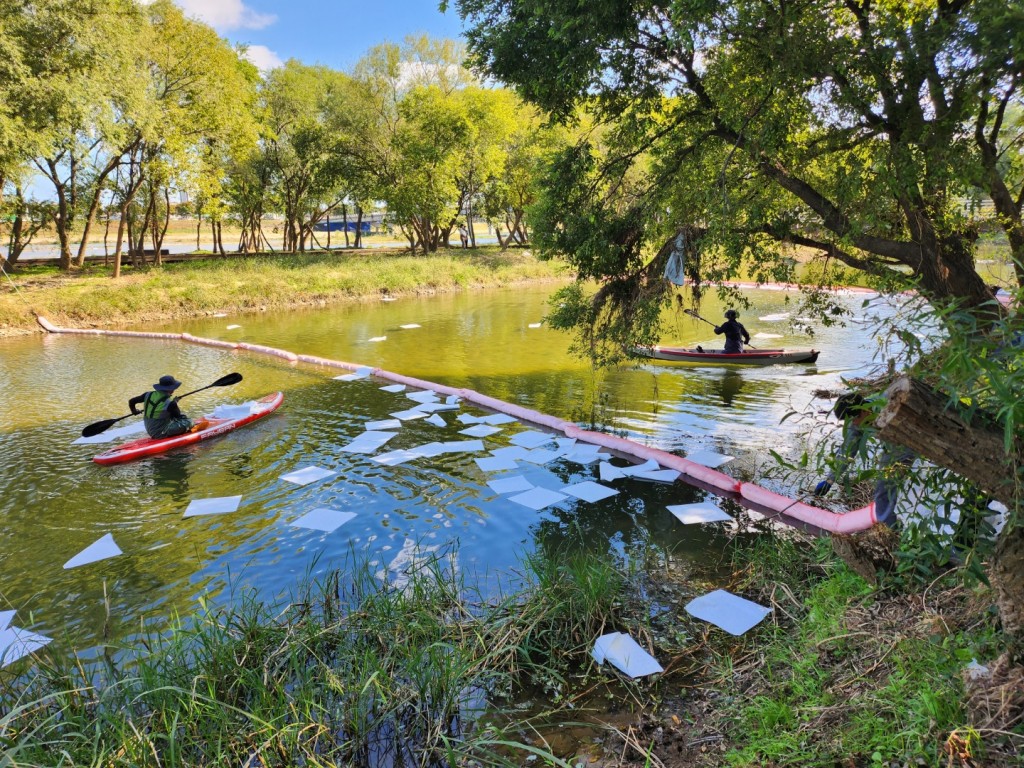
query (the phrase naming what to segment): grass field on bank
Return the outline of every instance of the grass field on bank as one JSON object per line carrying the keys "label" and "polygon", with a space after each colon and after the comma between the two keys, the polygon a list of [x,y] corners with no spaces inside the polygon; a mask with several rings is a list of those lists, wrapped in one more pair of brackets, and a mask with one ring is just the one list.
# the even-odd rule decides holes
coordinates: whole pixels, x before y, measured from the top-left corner
{"label": "grass field on bank", "polygon": [[566,276],[564,264],[557,261],[543,261],[522,250],[499,251],[496,247],[470,250],[449,250],[426,256],[373,252],[343,253],[338,252],[217,258],[133,270],[129,268],[115,281],[110,268],[93,265],[66,275],[51,267],[27,267],[4,279],[0,292],[0,329],[33,329],[36,313],[62,324],[107,326],[225,311],[239,312],[297,307],[394,295],[457,291],[472,287],[499,287],[522,282],[552,280]]}

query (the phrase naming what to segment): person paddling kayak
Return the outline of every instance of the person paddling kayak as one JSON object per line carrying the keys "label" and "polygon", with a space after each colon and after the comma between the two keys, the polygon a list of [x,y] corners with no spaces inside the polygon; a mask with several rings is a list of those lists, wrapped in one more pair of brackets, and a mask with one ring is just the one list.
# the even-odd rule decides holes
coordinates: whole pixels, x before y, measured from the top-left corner
{"label": "person paddling kayak", "polygon": [[182,384],[170,375],[164,375],[153,386],[153,390],[133,398],[128,401],[132,414],[139,414],[138,406],[143,405],[144,424],[147,434],[152,438],[162,438],[180,435],[190,431],[194,425],[192,420],[180,411],[176,398],[170,395]]}
{"label": "person paddling kayak", "polygon": [[737,310],[729,309],[725,311],[726,322],[718,326],[714,326],[714,332],[719,335],[724,334],[726,338],[725,344],[724,353],[729,354],[743,353],[743,343],[749,344],[750,340],[750,336],[744,326],[737,321],[738,315]]}

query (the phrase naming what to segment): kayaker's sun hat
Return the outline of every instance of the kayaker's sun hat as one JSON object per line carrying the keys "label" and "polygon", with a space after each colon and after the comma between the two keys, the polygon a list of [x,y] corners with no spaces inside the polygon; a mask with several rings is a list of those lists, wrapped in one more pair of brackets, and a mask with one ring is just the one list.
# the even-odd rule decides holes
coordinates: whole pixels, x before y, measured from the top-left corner
{"label": "kayaker's sun hat", "polygon": [[734,319],[738,318],[738,312],[733,309],[729,309],[725,311],[724,316],[728,319]]}
{"label": "kayaker's sun hat", "polygon": [[172,375],[163,375],[157,383],[153,385],[153,389],[163,392],[172,392],[181,386],[181,382],[176,380]]}

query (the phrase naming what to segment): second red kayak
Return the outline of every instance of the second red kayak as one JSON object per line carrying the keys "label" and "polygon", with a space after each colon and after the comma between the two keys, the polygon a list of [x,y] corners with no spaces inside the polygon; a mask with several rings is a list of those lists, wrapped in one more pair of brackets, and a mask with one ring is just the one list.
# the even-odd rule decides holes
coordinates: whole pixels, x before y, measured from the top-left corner
{"label": "second red kayak", "polygon": [[818,350],[749,349],[739,353],[726,353],[720,350],[711,350],[658,346],[632,348],[635,354],[662,362],[711,365],[743,365],[766,366],[795,363],[815,363],[819,354]]}
{"label": "second red kayak", "polygon": [[279,408],[283,401],[283,393],[276,392],[244,406],[234,406],[239,411],[220,418],[215,415],[207,418],[207,424],[197,431],[166,438],[144,438],[126,443],[93,457],[93,461],[102,465],[116,464],[165,452],[169,450],[194,444],[226,433],[265,417]]}

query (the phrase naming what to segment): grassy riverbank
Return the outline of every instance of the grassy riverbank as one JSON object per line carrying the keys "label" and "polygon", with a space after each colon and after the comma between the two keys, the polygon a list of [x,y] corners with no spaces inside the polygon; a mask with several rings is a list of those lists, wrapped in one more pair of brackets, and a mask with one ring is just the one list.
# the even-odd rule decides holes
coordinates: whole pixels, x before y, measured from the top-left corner
{"label": "grassy riverbank", "polygon": [[565,265],[558,261],[541,261],[522,249],[501,252],[497,247],[468,250],[450,250],[424,257],[398,253],[367,252],[347,253],[338,252],[218,258],[169,264],[159,268],[129,269],[115,281],[109,268],[94,265],[66,275],[51,267],[25,267],[0,285],[0,332],[35,330],[35,314],[46,316],[55,323],[81,327],[125,325],[213,313],[276,310],[354,300],[378,299],[383,295],[417,294],[463,290],[470,287],[500,287],[523,282],[561,279]]}
{"label": "grassy riverbank", "polygon": [[[365,568],[334,574],[295,595],[286,608],[262,606],[241,596],[231,610],[210,612],[166,638],[153,638],[97,670],[50,666],[33,680],[5,680],[0,700],[0,761],[13,765],[192,766],[382,765],[396,759],[407,765],[576,765],[581,762],[651,768],[732,765],[818,766],[1015,765],[1020,728],[978,727],[979,699],[969,697],[962,672],[970,658],[993,658],[995,630],[985,591],[958,587],[955,572],[936,580],[924,595],[892,585],[874,589],[834,557],[827,541],[764,533],[734,541],[731,568],[709,577],[657,568],[651,573],[625,572],[607,560],[558,553],[530,558],[522,568],[523,582],[496,599],[479,597],[450,567],[452,553],[434,552],[404,590],[384,586]],[[685,614],[684,602],[719,586],[772,607],[770,618],[746,635],[736,639]],[[588,656],[596,636],[616,630],[630,633],[667,668],[664,675],[629,682]]]}

